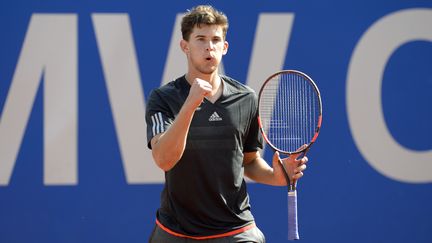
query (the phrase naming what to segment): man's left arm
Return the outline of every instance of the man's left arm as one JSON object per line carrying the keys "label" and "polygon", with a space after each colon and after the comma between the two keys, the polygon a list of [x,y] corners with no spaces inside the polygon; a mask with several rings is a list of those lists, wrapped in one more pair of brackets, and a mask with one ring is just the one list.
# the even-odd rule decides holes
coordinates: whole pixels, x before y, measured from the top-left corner
{"label": "man's left arm", "polygon": [[262,158],[259,151],[255,151],[253,152],[245,152],[243,162],[244,163],[245,175],[251,179],[259,183],[270,185],[278,186],[282,186],[287,185],[286,180],[283,173],[283,169],[279,161],[285,164],[290,180],[297,180],[303,176],[303,172],[306,168],[307,157],[303,157],[299,160],[299,155],[292,155],[280,160],[279,153],[275,152],[273,156],[272,163],[272,167]]}

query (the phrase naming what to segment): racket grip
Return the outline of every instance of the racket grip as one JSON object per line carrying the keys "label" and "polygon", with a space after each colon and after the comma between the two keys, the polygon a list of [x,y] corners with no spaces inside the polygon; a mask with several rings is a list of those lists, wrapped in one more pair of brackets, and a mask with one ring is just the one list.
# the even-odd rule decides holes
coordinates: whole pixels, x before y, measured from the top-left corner
{"label": "racket grip", "polygon": [[288,192],[288,240],[299,240],[298,226],[297,213],[297,194],[296,190],[294,190]]}

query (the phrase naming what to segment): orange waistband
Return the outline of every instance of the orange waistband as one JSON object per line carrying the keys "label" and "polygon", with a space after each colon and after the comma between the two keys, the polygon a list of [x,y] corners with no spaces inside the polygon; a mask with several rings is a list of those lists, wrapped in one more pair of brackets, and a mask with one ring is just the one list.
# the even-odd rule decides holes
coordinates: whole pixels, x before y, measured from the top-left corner
{"label": "orange waistband", "polygon": [[156,223],[161,229],[170,234],[177,237],[194,239],[195,240],[203,240],[219,238],[235,235],[246,231],[256,226],[255,223],[250,224],[238,229],[231,231],[225,233],[207,236],[190,236],[175,232],[171,230],[163,225],[156,219]]}

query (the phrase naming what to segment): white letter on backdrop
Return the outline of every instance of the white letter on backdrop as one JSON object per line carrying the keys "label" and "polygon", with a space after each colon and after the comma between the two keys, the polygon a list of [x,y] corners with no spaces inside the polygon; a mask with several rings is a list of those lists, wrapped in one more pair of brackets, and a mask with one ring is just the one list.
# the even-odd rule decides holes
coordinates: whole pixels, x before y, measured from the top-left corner
{"label": "white letter on backdrop", "polygon": [[78,183],[77,174],[77,101],[77,16],[73,14],[33,14],[31,19],[18,62],[6,100],[0,122],[0,185],[8,185],[10,180],[19,150],[42,76],[44,76],[44,179],[45,185],[74,185]]}
{"label": "white letter on backdrop", "polygon": [[401,146],[392,136],[388,130],[384,118],[381,100],[381,90],[383,74],[387,63],[391,55],[402,45],[412,41],[432,41],[432,9],[410,9],[398,11],[383,17],[371,26],[362,37],[354,50],[349,67],[347,81],[347,110],[351,131],[356,144],[362,154],[372,167],[384,175],[398,181],[412,183],[425,183],[432,182],[432,151],[416,151]]}
{"label": "white letter on backdrop", "polygon": [[109,98],[112,110],[122,158],[125,169],[126,176],[128,184],[155,183],[160,183],[164,181],[163,173],[154,163],[152,157],[151,152],[147,147],[147,143],[145,113],[145,103],[138,64],[135,49],[129,18],[127,14],[92,14],[92,18],[95,30],[97,42],[102,62],[103,70],[107,85]]}

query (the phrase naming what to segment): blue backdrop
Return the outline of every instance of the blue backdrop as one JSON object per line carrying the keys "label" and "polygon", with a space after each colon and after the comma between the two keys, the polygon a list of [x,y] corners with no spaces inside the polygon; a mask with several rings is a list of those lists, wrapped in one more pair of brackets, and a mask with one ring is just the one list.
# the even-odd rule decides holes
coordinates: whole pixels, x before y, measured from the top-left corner
{"label": "blue backdrop", "polygon": [[[178,22],[180,14],[196,4],[210,3],[227,14],[230,20],[228,36],[229,50],[223,61],[223,72],[255,88],[272,72],[282,69],[299,69],[309,74],[319,86],[323,97],[323,125],[320,136],[308,156],[310,161],[305,177],[299,183],[299,218],[301,241],[309,242],[432,242],[432,148],[430,122],[432,115],[430,91],[432,87],[432,2],[428,0],[406,1],[278,0],[258,1],[138,1],[98,0],[93,1],[19,0],[0,2],[0,243],[27,242],[146,242],[153,227],[164,175],[154,166],[146,144],[144,115],[145,99],[151,90],[185,72],[185,59],[178,47]],[[249,183],[252,208],[258,224],[270,242],[285,242],[287,237],[286,188]]]}

